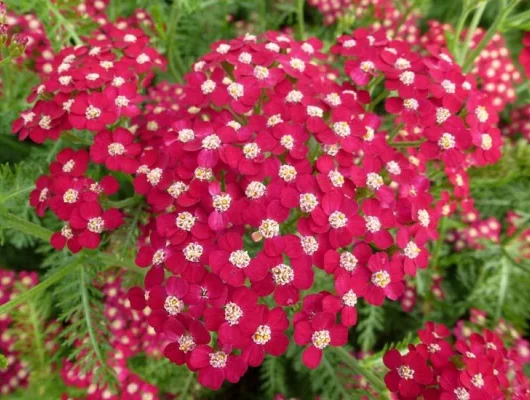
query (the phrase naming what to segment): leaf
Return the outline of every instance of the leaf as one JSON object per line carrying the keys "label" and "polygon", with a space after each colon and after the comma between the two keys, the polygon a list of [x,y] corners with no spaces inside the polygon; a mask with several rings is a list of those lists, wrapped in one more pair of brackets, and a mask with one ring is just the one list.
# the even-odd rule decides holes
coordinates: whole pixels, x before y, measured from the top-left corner
{"label": "leaf", "polygon": [[7,367],[7,361],[6,357],[2,354],[0,354],[0,370],[8,368]]}

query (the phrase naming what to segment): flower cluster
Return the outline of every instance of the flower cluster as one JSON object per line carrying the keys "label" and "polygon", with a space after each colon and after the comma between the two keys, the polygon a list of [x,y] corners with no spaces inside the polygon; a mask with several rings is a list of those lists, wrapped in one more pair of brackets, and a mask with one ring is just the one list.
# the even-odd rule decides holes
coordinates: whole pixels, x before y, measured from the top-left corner
{"label": "flower cluster", "polygon": [[[0,367],[0,395],[5,396],[17,389],[27,386],[28,382],[29,370],[28,365],[24,361],[20,360],[18,349],[16,348],[17,336],[25,336],[25,332],[14,329],[12,317],[3,313],[0,317],[0,353],[7,358],[7,368],[3,370]],[[0,305],[4,304],[16,296],[22,288],[28,289],[34,286],[38,283],[38,278],[36,273],[23,271],[18,273],[8,270],[0,269]]]}
{"label": "flower cluster", "polygon": [[[491,96],[491,106],[498,111],[504,109],[505,105],[514,102],[516,97],[515,91],[517,84],[521,82],[521,75],[513,62],[503,37],[497,32],[474,61],[472,73],[479,81],[480,87]],[[447,32],[453,32],[451,25],[443,24],[438,21],[433,20],[429,22],[429,29],[421,38],[422,44],[428,48],[433,46],[444,48],[447,46],[446,37]],[[469,52],[473,51],[478,45],[484,37],[486,33],[482,28],[478,28],[474,33],[469,44]],[[465,40],[468,31],[463,31],[461,39]]]}
{"label": "flower cluster", "polygon": [[[338,19],[345,18],[348,22],[351,17],[354,21],[370,18],[376,22],[369,28],[374,31],[384,28],[389,35],[400,39],[410,44],[418,44],[420,39],[420,31],[417,21],[420,14],[418,9],[413,9],[413,11],[405,14],[397,8],[395,2],[391,0],[378,0],[374,1],[366,0],[308,0],[309,5],[318,9],[323,16],[323,21],[326,26],[335,23]],[[408,9],[412,6],[408,0],[401,2],[401,9]]]}
{"label": "flower cluster", "polygon": [[[214,43],[211,51],[193,66],[184,86],[163,84],[148,90],[147,105],[140,111],[140,88],[148,86],[155,67],[164,67],[163,59],[152,47],[143,31],[124,25],[88,40],[88,45],[66,48],[53,58],[52,70],[29,98],[37,103],[12,125],[21,140],[27,137],[38,143],[66,135],[90,145],[88,150],[66,148],[58,154],[48,174],[40,177],[29,201],[41,217],[48,208],[66,225],[50,239],[56,249],[67,247],[73,252],[100,247],[102,233],[119,228],[124,217],[109,198],[120,188],[113,175],[88,178],[90,163],[104,165],[107,170],[130,175],[135,193],[144,197],[148,221],[140,226],[136,264],[148,270],[143,287],[129,290],[129,299],[134,310],[146,310],[150,326],[168,341],[163,354],[175,363],[197,372],[200,384],[216,390],[226,381],[237,382],[249,367],[260,366],[266,354],[280,356],[290,344],[286,332],[292,320],[295,344],[305,347],[302,358],[307,367],[317,368],[327,347],[346,345],[348,329],[356,324],[358,301],[380,307],[387,298],[396,302],[405,294],[405,280],[428,266],[428,242],[437,238],[438,219],[451,213],[457,200],[466,208],[470,191],[463,186],[466,168],[494,163],[500,156],[500,133],[495,127],[498,117],[488,98],[444,51],[420,55],[405,42],[391,39],[385,30],[358,30],[340,37],[330,52],[344,63],[344,75],[327,64],[322,42],[315,38],[297,43],[290,35],[270,31],[258,37],[251,35]],[[442,167],[455,189],[435,203],[427,170]],[[320,292],[314,281],[315,267],[335,286],[333,292]],[[301,304],[301,311],[292,316],[292,307]],[[113,322],[118,328],[125,322],[119,319]],[[75,132],[90,131],[80,138]],[[117,346],[120,360],[125,352]]]}
{"label": "flower cluster", "polygon": [[165,62],[157,52],[148,46],[149,39],[140,29],[114,29],[108,38],[90,40],[89,45],[63,49],[54,59],[51,73],[35,90],[30,99],[37,100],[32,108],[22,113],[20,118],[14,122],[13,129],[21,140],[27,137],[40,144],[47,139],[57,140],[63,132],[74,129],[94,132],[95,136],[88,152],[82,149],[77,151],[67,148],[60,152],[50,167],[50,173],[39,178],[29,201],[41,217],[49,207],[65,224],[61,231],[53,235],[52,244],[57,250],[66,246],[75,253],[82,248],[98,248],[102,232],[115,230],[122,222],[122,213],[114,208],[102,209],[103,199],[117,192],[119,188],[117,180],[109,175],[95,181],[87,175],[88,163],[103,164],[111,171],[135,172],[140,165],[137,158],[142,150],[131,131],[118,125],[138,116],[141,99],[139,88],[146,85],[152,77],[154,68],[163,67]]}
{"label": "flower cluster", "polygon": [[385,377],[385,382],[390,391],[396,393],[398,399],[414,399],[420,397],[427,399],[453,399],[458,400],[483,399],[527,398],[530,389],[528,380],[523,371],[523,367],[528,361],[529,350],[528,343],[521,342],[512,348],[504,343],[503,339],[508,339],[508,343],[513,343],[514,339],[483,328],[463,337],[456,336],[456,340],[452,340],[450,331],[445,325],[428,322],[422,330],[418,331],[420,343],[416,345],[409,345],[408,351],[404,356],[396,349],[392,349],[386,353],[383,359],[385,366],[390,370]]}

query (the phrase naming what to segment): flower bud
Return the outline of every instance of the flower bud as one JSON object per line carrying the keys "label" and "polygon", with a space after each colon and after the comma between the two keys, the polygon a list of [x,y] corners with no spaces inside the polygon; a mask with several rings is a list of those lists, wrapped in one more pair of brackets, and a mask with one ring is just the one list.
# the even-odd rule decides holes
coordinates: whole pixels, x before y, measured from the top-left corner
{"label": "flower bud", "polygon": [[6,15],[7,11],[6,10],[6,6],[4,2],[2,1],[0,1],[0,24],[4,24],[6,19]]}
{"label": "flower bud", "polygon": [[12,38],[11,42],[9,46],[9,55],[14,58],[16,58],[20,56],[24,53],[26,46],[28,42],[28,38],[26,36],[19,34],[15,34]]}

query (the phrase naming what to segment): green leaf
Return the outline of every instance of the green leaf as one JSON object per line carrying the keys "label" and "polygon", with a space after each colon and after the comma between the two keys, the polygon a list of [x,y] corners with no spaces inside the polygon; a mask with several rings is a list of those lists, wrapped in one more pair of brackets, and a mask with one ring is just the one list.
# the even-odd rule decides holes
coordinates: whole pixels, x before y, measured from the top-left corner
{"label": "green leaf", "polygon": [[7,361],[6,357],[2,354],[0,354],[0,370],[8,368],[7,367]]}

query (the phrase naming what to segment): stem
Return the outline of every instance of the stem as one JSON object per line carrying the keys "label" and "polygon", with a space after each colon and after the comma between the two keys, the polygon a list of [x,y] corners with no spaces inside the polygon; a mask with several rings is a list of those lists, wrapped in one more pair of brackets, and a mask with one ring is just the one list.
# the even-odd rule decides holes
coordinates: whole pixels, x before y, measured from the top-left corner
{"label": "stem", "polygon": [[433,267],[435,267],[438,261],[439,255],[445,238],[446,222],[446,218],[442,217],[439,224],[438,229],[439,233],[439,237],[436,243],[435,244],[432,255],[432,260],[431,262]]}
{"label": "stem", "polygon": [[297,39],[300,40],[304,40],[305,38],[304,12],[304,6],[305,0],[296,0],[296,4],[297,26]]}
{"label": "stem", "polygon": [[7,212],[3,214],[0,211],[0,217],[3,221],[5,227],[18,230],[19,231],[31,235],[44,241],[49,241],[51,236],[53,232],[41,226],[26,220],[15,215],[11,213]]}
{"label": "stem", "polygon": [[28,303],[29,317],[30,322],[32,326],[34,333],[34,344],[39,357],[39,370],[46,366],[46,350],[45,352],[43,333],[39,322],[37,310],[34,302],[32,298]]}
{"label": "stem", "polygon": [[370,104],[369,108],[372,112],[374,110],[376,105],[381,102],[384,98],[388,96],[389,92],[387,90],[383,90]]}
{"label": "stem", "polygon": [[476,58],[487,45],[500,28],[505,19],[510,13],[514,7],[518,4],[519,0],[513,0],[509,6],[503,10],[499,10],[499,12],[496,18],[480,42],[475,49],[471,52],[469,56],[465,61],[462,67],[463,72],[467,73],[471,68]]}
{"label": "stem", "polygon": [[92,324],[91,307],[89,297],[87,289],[87,284],[91,286],[91,282],[86,282],[84,267],[80,268],[80,282],[79,280],[83,307],[83,311],[88,332],[91,343],[101,367],[108,365],[105,361],[96,336],[96,331],[95,333]]}
{"label": "stem", "polygon": [[468,9],[465,5],[463,5],[463,9],[457,24],[457,27],[451,44],[452,52],[455,56],[458,56],[458,48],[457,44],[460,40],[460,38],[463,28],[468,17],[471,11],[472,10]]}
{"label": "stem", "polygon": [[33,190],[34,186],[30,186],[13,192],[3,197],[0,197],[0,204],[1,204],[12,198],[24,193],[31,192],[29,191]]}
{"label": "stem", "polygon": [[49,11],[54,15],[57,20],[57,22],[63,26],[71,38],[74,42],[76,46],[81,45],[83,42],[76,32],[72,25],[60,12],[54,4],[50,1],[47,2]]}
{"label": "stem", "polygon": [[180,397],[184,399],[186,398],[195,374],[191,371],[189,371],[189,374],[187,379],[182,390],[179,394]]}
{"label": "stem", "polygon": [[81,256],[69,264],[57,270],[43,281],[30,289],[18,295],[7,303],[0,306],[0,315],[9,313],[14,308],[28,300],[33,298],[37,295],[45,290],[49,287],[61,280],[80,265],[82,261]]}
{"label": "stem", "polygon": [[361,365],[358,360],[354,357],[343,347],[330,347],[341,359],[343,361],[356,373],[363,376],[379,394],[383,395],[389,393],[383,380],[373,372]]}
{"label": "stem", "polygon": [[[464,61],[472,39],[478,25],[485,9],[487,3],[484,1],[476,10],[473,17],[470,27],[468,29],[463,47],[463,48],[459,49],[458,54],[456,54],[458,64],[460,64]],[[456,40],[460,40],[457,37]]]}
{"label": "stem", "polygon": [[396,148],[402,148],[415,147],[425,142],[424,138],[423,140],[422,138],[421,140],[405,142],[399,142],[391,143],[392,146]]}

